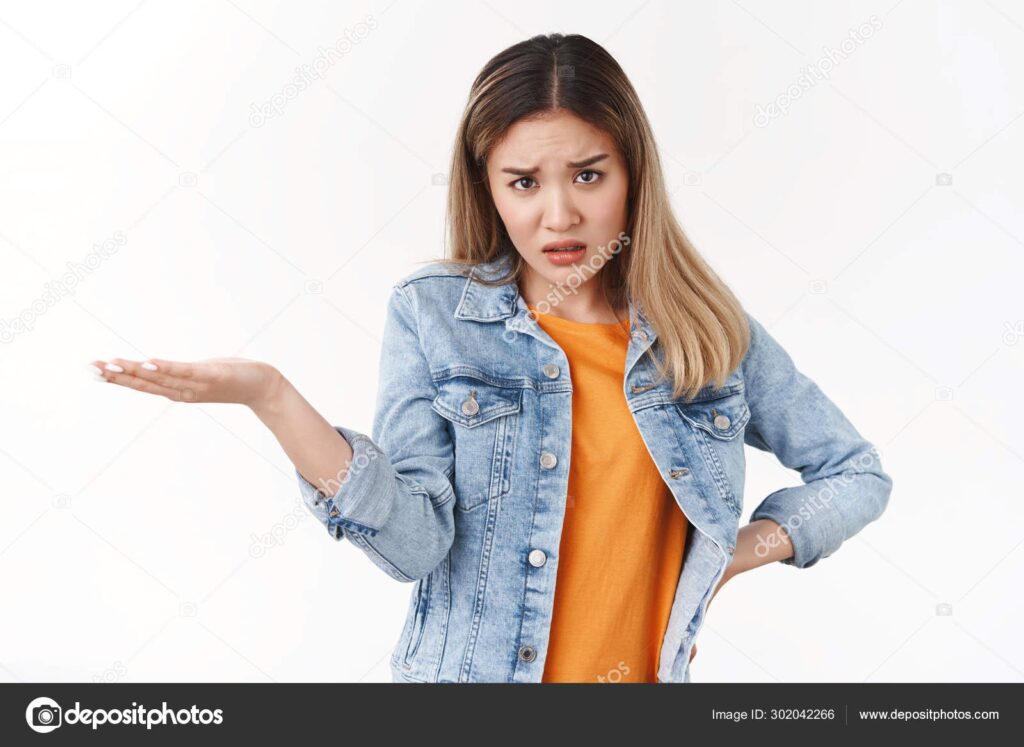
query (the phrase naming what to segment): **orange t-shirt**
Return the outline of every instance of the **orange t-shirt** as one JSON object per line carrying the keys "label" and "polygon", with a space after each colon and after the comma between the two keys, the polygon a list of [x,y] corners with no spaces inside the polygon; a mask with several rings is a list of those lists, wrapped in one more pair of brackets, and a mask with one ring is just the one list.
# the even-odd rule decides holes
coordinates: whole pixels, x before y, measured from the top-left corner
{"label": "orange t-shirt", "polygon": [[688,522],[651,458],[630,411],[622,388],[629,337],[629,321],[609,324],[580,323],[537,312],[538,324],[558,343],[568,358],[573,386],[571,454],[566,508],[560,544],[553,615],[542,682],[656,682],[660,651],[682,565]]}

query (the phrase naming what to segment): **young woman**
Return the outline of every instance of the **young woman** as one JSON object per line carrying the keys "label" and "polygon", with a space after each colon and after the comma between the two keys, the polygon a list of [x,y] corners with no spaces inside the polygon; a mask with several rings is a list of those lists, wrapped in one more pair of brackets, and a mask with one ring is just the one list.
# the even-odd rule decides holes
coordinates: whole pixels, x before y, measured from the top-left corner
{"label": "young woman", "polygon": [[[603,48],[583,36],[553,34],[518,43],[489,60],[473,85],[457,135],[450,174],[448,255],[399,280],[389,300],[372,437],[328,422],[270,364],[240,359],[94,362],[101,379],[176,401],[240,403],[249,406],[274,434],[293,463],[305,503],[337,541],[347,537],[390,577],[413,584],[406,623],[390,662],[395,682],[685,682],[710,599],[729,578],[775,560],[803,569],[826,557],[885,509],[892,486],[872,447],[736,298],[695,251],[672,214],[649,121],[625,73]],[[744,485],[744,443],[774,453],[785,466],[799,470],[803,484],[772,492],[739,529]]]}

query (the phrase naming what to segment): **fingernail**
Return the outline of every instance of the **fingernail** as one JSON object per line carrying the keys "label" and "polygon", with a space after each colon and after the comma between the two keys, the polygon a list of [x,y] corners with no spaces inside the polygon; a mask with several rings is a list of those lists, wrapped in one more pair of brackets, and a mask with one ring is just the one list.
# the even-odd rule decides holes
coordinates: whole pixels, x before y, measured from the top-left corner
{"label": "fingernail", "polygon": [[107,363],[105,366],[106,370],[118,373],[124,372],[124,369],[120,366],[116,364],[111,363]]}
{"label": "fingernail", "polygon": [[142,364],[141,363],[141,367],[147,370],[154,371],[158,370],[158,367],[152,363],[147,361]]}
{"label": "fingernail", "polygon": [[101,375],[94,375],[93,377],[94,381],[102,383],[108,383],[109,380],[105,378]]}
{"label": "fingernail", "polygon": [[101,376],[103,371],[99,368],[91,364],[88,364],[87,367],[90,372],[97,376]]}

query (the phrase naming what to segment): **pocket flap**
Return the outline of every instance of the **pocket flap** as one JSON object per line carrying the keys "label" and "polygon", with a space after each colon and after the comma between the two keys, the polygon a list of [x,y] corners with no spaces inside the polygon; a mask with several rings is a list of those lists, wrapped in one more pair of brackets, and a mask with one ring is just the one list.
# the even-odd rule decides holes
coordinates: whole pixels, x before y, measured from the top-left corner
{"label": "pocket flap", "polygon": [[432,404],[432,408],[445,418],[468,428],[472,428],[488,422],[497,417],[518,412],[521,406],[522,389],[497,387],[473,378],[464,376],[450,379],[438,383],[438,392]]}
{"label": "pocket flap", "polygon": [[750,412],[743,392],[719,398],[687,403],[677,403],[677,408],[685,419],[693,425],[706,431],[716,438],[727,440],[734,438],[743,429],[750,418]]}

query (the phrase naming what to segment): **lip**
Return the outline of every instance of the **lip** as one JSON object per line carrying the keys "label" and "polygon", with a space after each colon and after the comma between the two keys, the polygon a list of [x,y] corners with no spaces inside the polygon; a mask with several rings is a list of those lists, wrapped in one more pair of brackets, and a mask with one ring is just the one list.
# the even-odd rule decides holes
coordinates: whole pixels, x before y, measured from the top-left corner
{"label": "lip", "polygon": [[586,243],[572,238],[550,242],[544,245],[542,251],[546,252],[559,250],[574,247],[581,247],[586,248]]}

